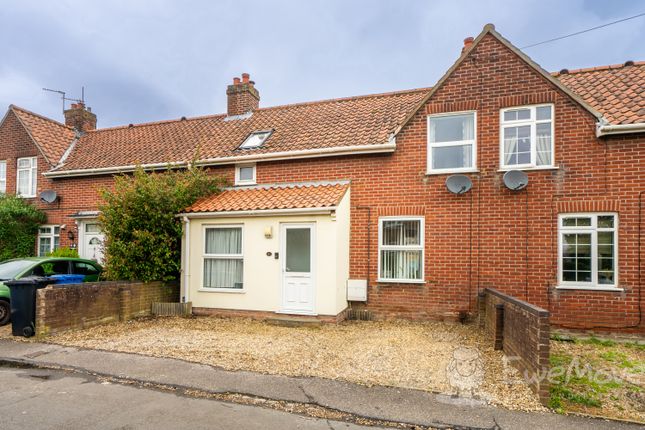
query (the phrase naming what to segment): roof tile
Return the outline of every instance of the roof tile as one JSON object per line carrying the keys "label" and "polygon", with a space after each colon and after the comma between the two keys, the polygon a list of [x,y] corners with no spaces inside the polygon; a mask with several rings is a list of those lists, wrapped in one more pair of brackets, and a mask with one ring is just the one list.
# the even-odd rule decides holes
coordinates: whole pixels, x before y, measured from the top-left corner
{"label": "roof tile", "polygon": [[338,204],[349,187],[348,183],[309,183],[305,184],[274,184],[265,186],[224,189],[221,193],[210,196],[200,200],[187,209],[187,213],[208,212],[248,211],[257,210],[288,209],[321,208],[332,207]]}

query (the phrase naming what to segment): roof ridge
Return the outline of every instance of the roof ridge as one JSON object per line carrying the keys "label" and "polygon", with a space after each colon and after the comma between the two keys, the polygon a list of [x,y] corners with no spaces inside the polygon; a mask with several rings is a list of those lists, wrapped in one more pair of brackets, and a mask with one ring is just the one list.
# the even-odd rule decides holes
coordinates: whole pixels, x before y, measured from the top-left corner
{"label": "roof ridge", "polygon": [[23,112],[34,116],[51,123],[65,128],[73,131],[74,129],[73,127],[69,126],[58,121],[40,114],[34,112],[16,105],[12,104],[10,104],[9,108],[13,110],[18,110]]}
{"label": "roof ridge", "polygon": [[[633,64],[626,65],[625,63],[596,66],[584,68],[572,69],[565,69],[555,72],[551,72],[551,75],[556,76],[581,73],[619,69],[635,66],[645,66],[645,61],[633,61]],[[567,70],[567,73],[562,73],[563,70]]]}
{"label": "roof ridge", "polygon": [[[426,91],[430,91],[431,87],[424,87],[422,88],[417,88],[380,93],[352,96],[296,103],[271,106],[256,109],[253,111],[265,111],[277,109],[281,109],[327,103],[332,103],[346,101],[369,98],[379,98]],[[135,124],[122,125],[103,128],[87,131],[87,134],[100,133],[98,132],[137,127],[143,127],[187,121],[213,119],[221,117],[228,117],[224,112],[219,114],[214,114],[191,117],[182,117],[178,119],[171,119],[154,121]]]}

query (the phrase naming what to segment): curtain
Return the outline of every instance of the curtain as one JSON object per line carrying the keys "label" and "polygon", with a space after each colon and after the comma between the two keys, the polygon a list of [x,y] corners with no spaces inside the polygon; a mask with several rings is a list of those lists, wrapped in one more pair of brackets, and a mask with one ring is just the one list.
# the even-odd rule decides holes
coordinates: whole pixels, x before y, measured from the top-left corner
{"label": "curtain", "polygon": [[205,238],[205,254],[241,254],[242,229],[237,227],[225,228],[207,228]]}
{"label": "curtain", "polygon": [[542,123],[538,125],[536,140],[537,158],[537,165],[541,166],[546,165],[551,165],[552,161],[551,159],[552,145],[551,132],[550,128],[551,124],[549,123],[545,123],[546,129],[545,131]]}
{"label": "curtain", "polygon": [[205,253],[214,257],[204,257],[204,280],[203,284],[205,288],[234,288],[241,289],[243,278],[242,239],[242,227],[219,227],[217,228],[207,228],[205,235]]}
{"label": "curtain", "polygon": [[463,140],[474,140],[474,114],[470,114],[463,117],[462,126],[463,136]]}
{"label": "curtain", "polygon": [[243,262],[241,259],[216,259],[206,258],[204,261],[204,287],[209,288],[234,288],[241,289],[243,285],[242,284]]}
{"label": "curtain", "polygon": [[517,152],[518,148],[518,140],[515,131],[515,135],[507,138],[507,132],[510,132],[510,130],[514,130],[514,128],[503,128],[504,136],[504,164],[509,165],[514,156]]}
{"label": "curtain", "polygon": [[381,276],[385,279],[406,279],[410,280],[421,279],[421,250],[408,251],[398,250],[381,250]]}

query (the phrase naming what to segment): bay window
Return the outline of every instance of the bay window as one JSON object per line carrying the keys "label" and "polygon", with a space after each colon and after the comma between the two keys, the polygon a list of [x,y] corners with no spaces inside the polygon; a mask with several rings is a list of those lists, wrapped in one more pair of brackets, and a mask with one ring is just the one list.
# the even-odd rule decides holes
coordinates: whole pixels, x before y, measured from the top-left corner
{"label": "bay window", "polygon": [[218,289],[243,290],[243,260],[242,243],[243,231],[241,226],[207,226],[204,230],[203,280],[203,289]]}
{"label": "bay window", "polygon": [[613,214],[567,214],[559,216],[559,281],[561,287],[617,288],[617,216]]}
{"label": "bay window", "polygon": [[379,281],[392,282],[422,282],[424,274],[424,221],[422,217],[385,217],[379,219]]}
{"label": "bay window", "polygon": [[505,109],[501,110],[501,169],[553,167],[554,163],[553,136],[553,105],[536,105]]}
{"label": "bay window", "polygon": [[476,166],[476,112],[461,112],[456,113],[432,115],[428,116],[428,173],[436,173],[468,171],[472,171]]}

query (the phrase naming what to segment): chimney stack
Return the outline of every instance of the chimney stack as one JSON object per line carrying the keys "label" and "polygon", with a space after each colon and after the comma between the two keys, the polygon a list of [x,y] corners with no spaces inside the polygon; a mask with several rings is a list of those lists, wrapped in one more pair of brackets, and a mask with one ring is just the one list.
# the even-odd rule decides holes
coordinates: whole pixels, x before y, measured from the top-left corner
{"label": "chimney stack", "polygon": [[68,126],[74,127],[78,132],[85,132],[96,129],[97,120],[97,116],[91,112],[91,108],[85,106],[84,102],[78,102],[71,105],[70,109],[64,111],[65,123]]}
{"label": "chimney stack", "polygon": [[228,116],[235,116],[245,114],[258,108],[260,97],[258,90],[254,86],[254,82],[250,80],[250,75],[247,73],[243,73],[241,81],[238,77],[233,77],[233,84],[227,87],[227,112]]}
{"label": "chimney stack", "polygon": [[461,53],[463,54],[472,44],[474,40],[474,38],[472,37],[468,37],[464,39],[464,44]]}

